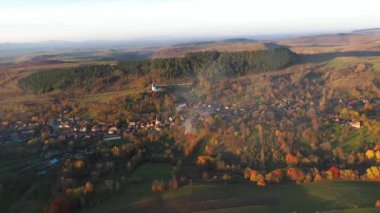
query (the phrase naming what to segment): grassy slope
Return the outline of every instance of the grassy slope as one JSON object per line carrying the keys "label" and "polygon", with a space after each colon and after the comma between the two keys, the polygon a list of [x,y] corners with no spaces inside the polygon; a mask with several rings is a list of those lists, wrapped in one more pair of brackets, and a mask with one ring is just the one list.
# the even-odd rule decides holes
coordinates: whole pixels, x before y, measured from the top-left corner
{"label": "grassy slope", "polygon": [[26,157],[28,158],[12,159],[1,159],[0,164],[0,181],[3,185],[3,190],[0,194],[0,212],[42,212],[42,207],[47,201],[50,198],[52,185],[54,181],[49,177],[40,177],[36,178],[29,172],[41,169],[42,168],[43,162],[37,157]]}
{"label": "grassy slope", "polygon": [[174,211],[182,209],[201,211],[218,212],[286,212],[298,211],[307,212],[324,211],[340,209],[354,209],[353,212],[358,212],[359,210],[363,212],[376,211],[373,208],[375,201],[380,198],[380,185],[376,183],[360,182],[325,182],[318,184],[302,184],[304,185],[291,184],[273,185],[262,188],[250,183],[230,184],[225,185],[205,184],[181,187],[177,190],[173,191],[168,191],[161,194],[157,194],[150,192],[150,184],[155,179],[169,180],[171,176],[171,166],[163,164],[148,164],[141,167],[134,172],[132,177],[144,177],[144,182],[139,184],[129,184],[122,193],[108,201],[93,208],[84,209],[84,212],[108,212],[139,211],[142,209],[150,211],[158,210],[156,208],[168,208],[168,205]]}
{"label": "grassy slope", "polygon": [[117,196],[103,204],[98,205],[94,208],[85,209],[84,212],[102,212],[109,211],[115,209],[123,208],[130,205],[139,203],[150,200],[157,199],[161,196],[151,192],[151,183],[155,180],[162,180],[167,182],[172,176],[172,166],[165,164],[145,164],[134,171],[130,178],[131,179],[141,179],[144,181],[141,183],[128,185],[126,190],[124,190]]}
{"label": "grassy slope", "polygon": [[[271,206],[267,206],[257,203],[252,206],[243,206],[235,207],[234,212],[238,210],[256,210],[260,212],[264,211],[276,212],[280,211],[285,212],[299,211],[308,212],[342,209],[365,208],[371,209],[374,205],[375,201],[380,197],[379,189],[380,185],[375,183],[353,182],[325,182],[327,183],[299,185],[291,184],[270,186],[265,188],[261,188],[251,184],[240,184],[214,185],[203,185],[185,186],[175,191],[164,192],[161,196],[155,194],[151,195],[147,191],[145,196],[137,194],[140,198],[134,201],[129,197],[120,198],[120,197],[114,199],[125,200],[122,206],[120,201],[115,203],[112,199],[108,204],[103,205],[96,209],[90,209],[91,212],[105,212],[115,210],[127,210],[136,205],[146,202],[147,206],[151,204],[148,200],[162,200],[159,202],[165,202],[172,203],[171,199],[180,198],[175,201],[183,203],[183,207],[188,207],[209,208],[203,206],[199,207],[201,204],[213,201],[214,206],[210,205],[210,208],[216,208],[223,203],[229,202],[229,198],[221,197],[221,194],[227,194],[231,199],[235,199],[238,202],[248,199],[253,201],[258,200],[267,199],[273,202]],[[230,203],[234,207],[234,203]],[[216,209],[208,209],[214,211]],[[137,192],[142,194],[142,191]]]}
{"label": "grassy slope", "polygon": [[353,69],[353,68],[356,64],[363,63],[363,62],[368,63],[372,65],[372,70],[376,72],[380,72],[380,57],[338,57],[331,60],[326,64],[329,68],[333,68],[339,70],[349,69]]}
{"label": "grassy slope", "polygon": [[347,152],[356,151],[360,151],[360,149],[363,145],[364,144],[368,144],[376,142],[376,138],[375,138],[368,133],[368,129],[363,128],[361,129],[354,129],[350,128],[350,131],[343,131],[344,126],[340,125],[332,125],[330,128],[332,132],[330,136],[329,141],[333,142],[335,146],[337,146],[341,147]]}
{"label": "grassy slope", "polygon": [[110,98],[120,97],[122,98],[127,95],[138,93],[145,91],[144,89],[130,89],[126,90],[112,92],[109,92],[93,94],[88,95],[84,97],[78,98],[77,97],[76,101],[81,102],[95,102],[106,101]]}
{"label": "grassy slope", "polygon": [[[210,193],[212,194],[218,192],[229,193],[233,196],[242,198],[259,199],[265,197],[273,199],[273,206],[266,209],[270,210],[272,208],[278,210],[289,211],[307,211],[305,212],[320,210],[347,209],[354,208],[373,207],[376,199],[380,196],[380,193],[377,191],[380,187],[377,183],[342,182],[326,182],[319,184],[310,184],[300,185],[290,184],[270,186],[265,188],[261,188],[251,184],[234,184],[223,186],[222,185],[216,186],[209,185],[188,187],[184,187],[177,191],[166,193],[166,196],[183,196],[183,193],[194,187],[192,196],[200,196],[201,194]],[[258,208],[255,205],[253,209]]]}

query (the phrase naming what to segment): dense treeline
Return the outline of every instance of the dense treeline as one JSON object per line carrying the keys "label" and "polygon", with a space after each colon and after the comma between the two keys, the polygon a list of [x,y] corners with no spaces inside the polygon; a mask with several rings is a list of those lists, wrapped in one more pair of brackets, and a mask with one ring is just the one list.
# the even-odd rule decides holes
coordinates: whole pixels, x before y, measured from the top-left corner
{"label": "dense treeline", "polygon": [[118,68],[129,74],[145,75],[148,74],[157,77],[170,78],[174,78],[192,76],[215,77],[218,76],[231,76],[248,74],[250,73],[255,74],[283,68],[297,60],[297,55],[286,48],[275,48],[275,49],[252,51],[234,52],[219,52],[215,51],[191,53],[182,58],[156,59],[137,62],[126,62],[118,64]]}
{"label": "dense treeline", "polygon": [[213,78],[223,76],[233,76],[249,74],[256,74],[283,68],[297,60],[297,55],[286,48],[276,48],[267,50],[236,52],[219,52],[215,51],[191,53],[182,58],[150,59],[152,60],[122,62],[115,66],[105,65],[93,65],[81,66],[76,68],[62,69],[35,73],[19,81],[19,84],[21,88],[30,90],[35,93],[46,93],[51,91],[60,89],[64,90],[79,87],[86,87],[91,86],[95,79],[102,78],[104,82],[111,82],[113,76],[118,75],[113,71],[121,70],[124,75],[139,76],[150,76],[154,78],[162,78],[166,79],[186,77],[200,77]]}
{"label": "dense treeline", "polygon": [[60,89],[65,90],[70,88],[90,86],[96,78],[104,78],[105,80],[109,79],[114,69],[111,65],[87,65],[85,66],[81,66],[74,68],[59,69],[55,70],[40,72],[32,74],[27,77],[20,80],[19,83],[20,87],[24,89],[28,89],[35,93],[46,93],[51,91]]}

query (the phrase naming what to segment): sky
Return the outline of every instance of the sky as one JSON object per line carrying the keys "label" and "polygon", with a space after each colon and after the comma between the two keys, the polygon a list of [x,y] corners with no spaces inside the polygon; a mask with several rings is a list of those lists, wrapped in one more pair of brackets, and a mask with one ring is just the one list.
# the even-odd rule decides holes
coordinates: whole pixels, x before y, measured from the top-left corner
{"label": "sky", "polygon": [[125,40],[159,38],[188,38],[218,36],[249,36],[335,32],[346,32],[356,29],[373,28],[380,27],[380,1],[376,0],[225,0],[0,0],[0,43],[7,42],[35,42],[53,40],[78,41],[89,40]]}

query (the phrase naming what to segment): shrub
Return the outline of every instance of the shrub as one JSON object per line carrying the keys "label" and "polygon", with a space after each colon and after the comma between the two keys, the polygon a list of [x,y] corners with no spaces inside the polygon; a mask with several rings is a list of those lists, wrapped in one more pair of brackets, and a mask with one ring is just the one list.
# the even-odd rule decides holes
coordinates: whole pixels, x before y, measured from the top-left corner
{"label": "shrub", "polygon": [[377,200],[375,204],[375,207],[380,208],[380,200]]}
{"label": "shrub", "polygon": [[202,174],[202,178],[204,181],[208,181],[209,177],[209,176],[208,172],[204,171]]}
{"label": "shrub", "polygon": [[152,184],[151,190],[153,191],[151,192],[159,193],[163,192],[165,190],[165,186],[164,182],[155,180]]}
{"label": "shrub", "polygon": [[179,186],[179,184],[176,178],[174,176],[173,178],[170,182],[169,180],[168,187],[170,190],[174,190],[178,188]]}
{"label": "shrub", "polygon": [[94,189],[94,187],[92,183],[90,182],[86,182],[85,186],[84,187],[84,192],[87,193],[92,193]]}

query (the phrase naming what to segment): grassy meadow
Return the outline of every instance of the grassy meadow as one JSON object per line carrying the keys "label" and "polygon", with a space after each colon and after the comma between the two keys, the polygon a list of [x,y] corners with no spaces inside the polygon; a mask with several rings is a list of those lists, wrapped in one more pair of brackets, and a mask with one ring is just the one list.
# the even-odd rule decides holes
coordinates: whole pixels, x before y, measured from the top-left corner
{"label": "grassy meadow", "polygon": [[90,208],[84,209],[84,212],[154,212],[159,210],[167,212],[190,212],[194,211],[198,212],[308,212],[341,210],[344,212],[375,212],[379,209],[374,208],[375,201],[380,198],[380,185],[376,183],[366,182],[348,182],[342,181],[305,184],[292,184],[270,185],[266,187],[259,187],[252,183],[216,184],[196,184],[183,186],[176,190],[162,193],[153,193],[150,189],[153,180],[162,180],[167,181],[171,178],[172,172],[172,166],[165,164],[145,164],[137,169],[129,178],[138,178],[143,180],[140,183],[128,184],[120,194],[100,205]]}

